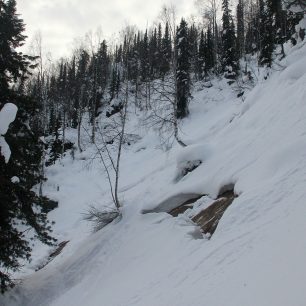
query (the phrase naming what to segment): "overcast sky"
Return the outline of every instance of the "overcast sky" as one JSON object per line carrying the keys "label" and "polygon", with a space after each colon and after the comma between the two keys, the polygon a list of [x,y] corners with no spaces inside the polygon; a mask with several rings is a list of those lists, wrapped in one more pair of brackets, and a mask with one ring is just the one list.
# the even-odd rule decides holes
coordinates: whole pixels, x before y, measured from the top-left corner
{"label": "overcast sky", "polygon": [[24,20],[28,37],[27,41],[28,45],[34,34],[40,31],[42,35],[44,50],[52,52],[53,57],[58,57],[68,55],[72,49],[74,37],[84,37],[85,33],[91,30],[95,32],[100,25],[104,37],[109,41],[123,28],[126,23],[137,25],[140,29],[144,29],[148,23],[149,27],[159,14],[164,3],[168,5],[172,3],[177,7],[177,16],[183,16],[187,17],[194,12],[194,0],[89,0],[18,0],[18,12]]}

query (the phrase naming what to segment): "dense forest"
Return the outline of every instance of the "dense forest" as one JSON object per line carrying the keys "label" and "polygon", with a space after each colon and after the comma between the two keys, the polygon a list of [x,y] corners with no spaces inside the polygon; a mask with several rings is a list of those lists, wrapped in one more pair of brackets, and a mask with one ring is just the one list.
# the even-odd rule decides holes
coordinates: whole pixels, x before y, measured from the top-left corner
{"label": "dense forest", "polygon": [[[211,0],[203,13],[203,22],[196,23],[183,18],[177,23],[174,7],[163,7],[160,20],[155,26],[140,30],[133,26],[127,26],[121,33],[122,40],[115,45],[99,37],[89,37],[67,58],[45,65],[39,41],[33,55],[24,55],[17,49],[25,43],[25,24],[16,10],[16,0],[0,0],[0,110],[8,103],[14,103],[18,108],[17,117],[4,135],[12,153],[8,160],[0,153],[0,278],[2,292],[14,285],[9,273],[20,268],[21,260],[29,260],[31,255],[31,239],[38,239],[47,244],[55,244],[56,240],[52,236],[52,225],[47,217],[48,212],[57,206],[56,202],[44,196],[41,187],[45,179],[44,169],[70,149],[82,151],[81,131],[85,126],[92,143],[98,146],[101,139],[101,118],[110,118],[120,113],[120,121],[103,139],[105,148],[117,142],[119,150],[113,166],[118,177],[121,146],[124,136],[124,127],[128,103],[138,110],[148,112],[150,125],[173,130],[173,137],[181,146],[186,146],[179,134],[179,121],[188,116],[193,84],[200,81],[203,86],[211,86],[210,80],[214,78],[226,78],[229,85],[235,84],[239,88],[238,95],[243,95],[245,86],[252,86],[254,76],[250,63],[256,61],[259,67],[266,67],[266,78],[275,61],[286,57],[283,44],[289,40],[293,46],[305,37],[305,29],[296,34],[295,27],[304,15],[306,4],[304,0],[285,1],[277,0],[240,0],[234,9],[228,0],[223,0],[219,10],[216,0]],[[78,130],[78,139],[76,143],[69,142],[64,135],[69,127]],[[117,197],[118,179],[110,185],[115,207],[120,208],[120,202]],[[303,9],[293,10],[297,6]],[[220,11],[222,18],[218,18]]]}

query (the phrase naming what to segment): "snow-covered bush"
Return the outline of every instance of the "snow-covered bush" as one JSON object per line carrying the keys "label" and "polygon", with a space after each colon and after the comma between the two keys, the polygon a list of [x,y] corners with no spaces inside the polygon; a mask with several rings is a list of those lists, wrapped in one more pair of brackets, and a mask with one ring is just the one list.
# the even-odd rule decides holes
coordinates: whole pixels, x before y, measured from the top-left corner
{"label": "snow-covered bush", "polygon": [[92,222],[93,226],[93,231],[96,232],[100,230],[107,225],[120,216],[120,214],[119,210],[115,210],[106,208],[104,210],[96,208],[95,206],[90,206],[88,210],[84,215],[83,220]]}
{"label": "snow-covered bush", "polygon": [[6,142],[4,136],[6,133],[10,124],[15,120],[17,112],[18,109],[16,105],[12,103],[6,103],[0,111],[0,154],[4,156],[6,164],[8,162],[10,157],[11,153],[9,146]]}

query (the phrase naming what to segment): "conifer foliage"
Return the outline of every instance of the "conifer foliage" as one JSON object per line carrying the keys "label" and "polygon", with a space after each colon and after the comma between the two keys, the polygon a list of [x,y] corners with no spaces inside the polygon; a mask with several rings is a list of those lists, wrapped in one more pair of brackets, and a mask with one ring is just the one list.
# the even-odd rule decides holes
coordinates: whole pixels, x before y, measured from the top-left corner
{"label": "conifer foliage", "polygon": [[260,48],[259,65],[271,67],[272,63],[272,57],[275,46],[275,33],[273,30],[273,14],[270,6],[263,0],[259,0],[259,18],[260,22],[259,26],[260,30]]}
{"label": "conifer foliage", "polygon": [[[5,137],[11,151],[11,156],[7,164],[0,152],[0,256],[0,288],[2,292],[13,285],[9,272],[19,268],[21,259],[29,259],[31,254],[31,247],[24,234],[31,229],[35,237],[47,244],[52,244],[55,240],[50,236],[51,228],[46,214],[58,204],[33,192],[32,188],[44,179],[41,172],[41,161],[43,149],[43,144],[39,139],[40,135],[38,122],[39,106],[36,101],[22,94],[22,84],[31,66],[30,62],[31,58],[19,53],[15,49],[22,44],[25,38],[22,34],[24,27],[23,23],[16,13],[16,0],[0,1],[0,2],[0,62],[0,110],[7,101],[15,104],[18,108],[17,117],[8,130]],[[10,82],[19,83],[20,90],[10,89]]]}
{"label": "conifer foliage", "polygon": [[240,58],[244,55],[245,51],[245,35],[244,16],[244,5],[242,0],[239,0],[237,7],[237,52],[238,58]]}
{"label": "conifer foliage", "polygon": [[235,27],[233,19],[229,5],[229,0],[223,0],[222,5],[223,11],[222,22],[223,26],[222,37],[222,55],[221,60],[222,70],[224,73],[225,77],[230,78],[234,78],[237,76],[238,68],[239,64],[238,63],[236,44]]}
{"label": "conifer foliage", "polygon": [[188,106],[190,98],[190,54],[189,48],[188,29],[186,21],[183,18],[177,31],[176,44],[177,59],[176,68],[176,75],[177,97],[177,118],[180,119],[186,117],[189,113]]}

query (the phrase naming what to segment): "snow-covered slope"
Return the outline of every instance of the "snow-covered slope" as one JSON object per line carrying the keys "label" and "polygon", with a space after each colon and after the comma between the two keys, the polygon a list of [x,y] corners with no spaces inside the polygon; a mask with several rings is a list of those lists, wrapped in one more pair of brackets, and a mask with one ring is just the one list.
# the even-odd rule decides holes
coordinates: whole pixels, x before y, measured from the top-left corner
{"label": "snow-covered slope", "polygon": [[[157,135],[138,125],[138,117],[134,115],[128,126],[129,131],[140,133],[142,139],[124,151],[121,170],[120,195],[123,202],[123,218],[118,222],[114,222],[95,234],[90,234],[90,227],[82,220],[81,213],[86,211],[88,205],[104,206],[110,203],[107,181],[97,160],[89,161],[95,148],[89,148],[85,153],[77,154],[74,162],[69,155],[48,170],[49,180],[46,187],[47,194],[59,200],[60,207],[52,213],[51,217],[56,220],[55,233],[60,240],[71,240],[59,255],[42,270],[31,274],[30,269],[35,267],[37,260],[28,268],[27,275],[18,287],[5,296],[4,305],[33,306],[45,305],[60,306],[171,306],[194,306],[198,305],[219,306],[306,306],[306,239],[306,140],[306,44],[287,49],[288,55],[268,79],[259,82],[243,102],[224,81],[214,81],[214,86],[194,93],[194,99],[190,106],[191,116],[183,121],[182,136],[190,145],[184,149],[175,146],[168,152],[161,151]],[[187,194],[205,194],[216,197],[223,185],[234,184],[235,192],[239,195],[225,213],[211,239],[195,239],[198,229],[184,215],[174,218],[165,212],[174,197],[179,204],[179,198]],[[187,156],[202,160],[202,165],[177,182],[177,160],[179,165]],[[46,251],[41,247],[37,252],[36,259]],[[156,210],[160,212],[143,214],[143,210]]]}

